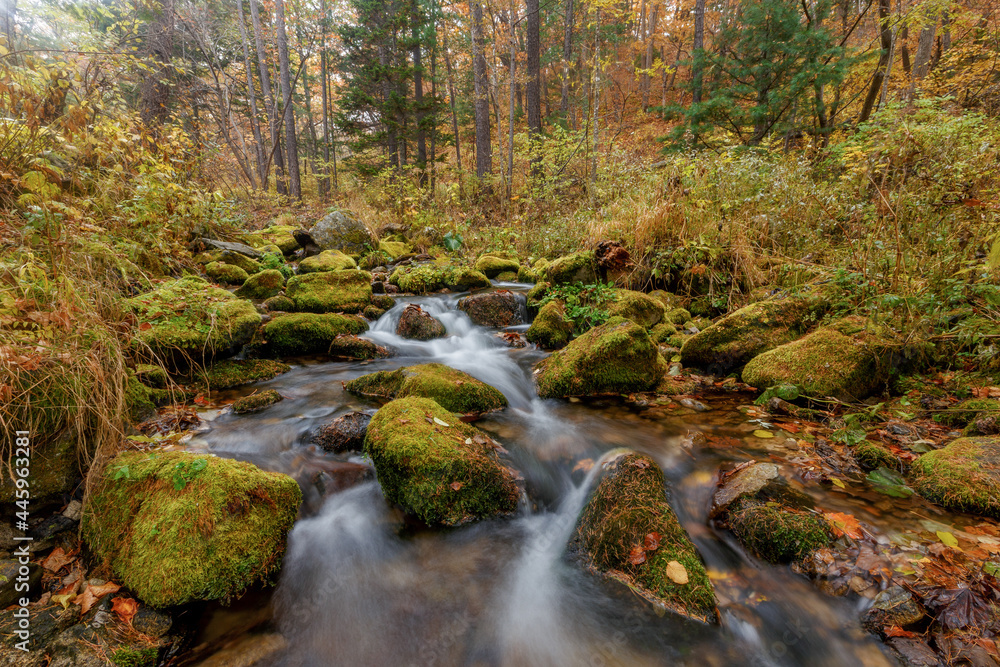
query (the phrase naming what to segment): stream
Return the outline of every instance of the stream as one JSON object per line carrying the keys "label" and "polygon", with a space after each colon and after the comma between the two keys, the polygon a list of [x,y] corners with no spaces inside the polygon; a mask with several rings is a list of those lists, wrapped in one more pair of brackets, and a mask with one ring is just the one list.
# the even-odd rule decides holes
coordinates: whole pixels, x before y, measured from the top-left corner
{"label": "stream", "polygon": [[[190,449],[241,459],[306,480],[361,456],[332,455],[307,443],[310,431],[340,414],[379,405],[345,393],[342,383],[365,373],[434,361],[459,369],[503,391],[511,407],[475,424],[502,443],[525,480],[527,496],[516,517],[438,531],[415,524],[384,501],[376,481],[366,481],[325,497],[306,482],[303,515],[290,534],[288,551],[276,590],[252,594],[231,608],[215,607],[202,624],[201,645],[221,644],[236,631],[245,639],[280,633],[279,648],[247,662],[203,651],[195,665],[253,664],[262,667],[319,667],[327,665],[450,666],[713,665],[891,665],[897,662],[861,628],[859,618],[868,602],[856,596],[829,597],[787,567],[768,565],[748,555],[727,532],[709,527],[707,514],[719,467],[754,456],[766,459],[773,448],[726,447],[692,442],[747,440],[747,418],[735,409],[747,395],[705,398],[712,409],[704,412],[627,404],[620,399],[543,401],[535,395],[530,367],[547,354],[530,346],[516,350],[457,310],[458,294],[401,298],[364,336],[397,351],[397,357],[366,362],[325,362],[298,359],[290,372],[232,395],[264,387],[278,390],[286,399],[258,414],[237,416],[228,411],[204,410],[207,427],[187,444]],[[672,505],[705,559],[719,598],[721,626],[707,626],[655,611],[625,587],[587,572],[571,556],[573,530],[606,451],[625,446],[652,456],[662,468],[672,489]],[[447,326],[448,337],[427,342],[400,339],[393,331],[406,303],[417,303]],[[845,501],[822,499],[830,508]]]}

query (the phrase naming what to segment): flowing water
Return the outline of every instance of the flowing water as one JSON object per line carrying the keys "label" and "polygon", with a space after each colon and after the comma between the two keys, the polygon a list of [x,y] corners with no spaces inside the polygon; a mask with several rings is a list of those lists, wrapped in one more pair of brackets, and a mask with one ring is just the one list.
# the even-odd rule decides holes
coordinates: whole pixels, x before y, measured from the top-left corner
{"label": "flowing water", "polygon": [[[286,374],[261,385],[279,390],[286,400],[254,416],[206,412],[210,424],[189,446],[291,474],[307,488],[304,515],[292,531],[279,585],[270,598],[251,598],[284,641],[253,664],[270,667],[319,667],[327,665],[474,665],[479,666],[678,665],[887,665],[895,663],[859,626],[862,601],[825,596],[786,567],[769,566],[745,555],[728,534],[708,527],[707,512],[719,465],[747,458],[745,451],[691,445],[695,431],[743,438],[746,420],[721,398],[713,411],[685,414],[652,406],[641,409],[614,401],[540,401],[533,388],[531,366],[545,354],[533,348],[511,349],[491,331],[475,325],[456,307],[458,295],[403,299],[374,325],[366,337],[397,350],[397,357],[369,362],[321,363],[306,360]],[[434,361],[462,370],[504,392],[511,408],[476,424],[503,443],[525,479],[528,499],[516,517],[447,530],[432,530],[414,525],[384,501],[377,483],[371,480],[325,497],[308,482],[319,472],[334,471],[343,459],[306,444],[310,431],[339,414],[378,405],[345,393],[341,383],[365,373]],[[672,505],[703,555],[716,583],[722,621],[718,628],[656,613],[626,588],[585,572],[571,556],[573,530],[605,452],[623,446],[647,453],[659,461],[673,490]],[[428,343],[401,339],[393,333],[403,306],[414,301],[445,324],[449,336]],[[217,610],[208,626],[224,625],[246,611]],[[587,474],[579,461],[596,462]]]}

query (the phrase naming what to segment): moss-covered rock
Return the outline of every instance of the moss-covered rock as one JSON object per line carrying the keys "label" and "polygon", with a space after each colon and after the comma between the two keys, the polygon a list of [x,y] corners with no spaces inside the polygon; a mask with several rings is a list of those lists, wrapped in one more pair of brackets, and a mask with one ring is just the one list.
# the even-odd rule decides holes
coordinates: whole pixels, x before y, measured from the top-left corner
{"label": "moss-covered rock", "polygon": [[198,373],[198,381],[210,389],[224,389],[271,379],[290,370],[291,366],[274,360],[258,359],[228,360],[217,363]]}
{"label": "moss-covered rock", "polygon": [[1000,519],[1000,436],[961,437],[943,448],[924,454],[913,463],[910,470],[911,484],[916,491],[929,500],[953,511],[963,511],[984,516]]}
{"label": "moss-covered rock", "polygon": [[691,315],[689,311],[680,307],[675,307],[666,310],[663,320],[676,326],[681,326],[686,322],[691,320]]}
{"label": "moss-covered rock", "polygon": [[247,414],[261,411],[283,400],[283,397],[275,390],[264,390],[238,399],[232,404],[233,412],[237,414]]}
{"label": "moss-covered rock", "polygon": [[414,396],[432,399],[450,412],[481,414],[505,408],[508,402],[501,392],[464,372],[436,363],[411,366],[391,371],[381,371],[362,376],[345,384],[345,390],[355,394],[390,399]]}
{"label": "moss-covered rock", "polygon": [[539,396],[544,398],[649,391],[654,390],[666,371],[666,365],[646,331],[633,322],[619,318],[613,318],[606,323],[588,331],[540,363],[537,378]]}
{"label": "moss-covered rock", "polygon": [[674,342],[674,339],[678,332],[676,327],[672,324],[665,322],[661,322],[652,328],[649,333],[651,339],[654,343],[670,345]]}
{"label": "moss-covered rock", "polygon": [[662,303],[667,313],[679,307],[683,301],[682,298],[672,293],[662,290],[654,290],[647,295]]}
{"label": "moss-covered rock", "polygon": [[466,291],[474,289],[489,287],[491,284],[487,276],[481,272],[469,267],[457,267],[449,271],[445,279],[446,287],[454,291]]}
{"label": "moss-covered rock", "polygon": [[541,307],[525,334],[525,338],[530,342],[547,349],[557,349],[567,346],[574,333],[574,323],[566,317],[564,304],[560,301],[554,300]]}
{"label": "moss-covered rock", "polygon": [[517,282],[517,273],[512,271],[505,271],[497,275],[495,279],[499,282]]}
{"label": "moss-covered rock", "polygon": [[392,297],[385,294],[374,294],[372,297],[372,304],[377,307],[383,310],[388,310],[395,306],[396,300]]}
{"label": "moss-covered rock", "polygon": [[200,278],[190,276],[162,284],[154,291],[136,296],[127,302],[138,320],[135,345],[141,350],[147,347],[163,361],[174,366],[184,365],[190,357],[196,359],[228,356],[234,353],[252,337],[262,319],[249,301],[235,297],[227,291],[210,285]]}
{"label": "moss-covered rock", "polygon": [[304,274],[327,271],[337,271],[351,269],[358,269],[357,264],[353,258],[337,250],[325,250],[318,254],[304,259],[299,262],[299,270],[301,274]]}
{"label": "moss-covered rock", "polygon": [[665,317],[665,309],[661,302],[641,292],[630,290],[618,289],[614,291],[615,299],[608,307],[609,316],[619,316],[632,321],[647,329],[651,328],[659,323]]}
{"label": "moss-covered rock", "polygon": [[292,356],[313,354],[327,352],[335,337],[345,334],[360,334],[368,329],[367,323],[362,317],[332,313],[323,314],[297,313],[277,316],[262,326],[251,347],[256,356]]}
{"label": "moss-covered rock", "polygon": [[483,273],[489,278],[496,278],[500,273],[512,271],[515,275],[521,266],[517,260],[498,257],[491,255],[483,255],[475,262],[475,269]]}
{"label": "moss-covered rock", "polygon": [[983,398],[965,399],[952,408],[942,412],[935,416],[935,421],[947,425],[959,428],[965,427],[980,416],[1000,416],[1000,402],[995,399]]}
{"label": "moss-covered rock", "polygon": [[545,267],[545,280],[553,285],[576,283],[591,284],[596,282],[598,277],[595,257],[593,251],[585,251],[558,258]]}
{"label": "moss-covered rock", "polygon": [[222,250],[219,254],[219,261],[228,264],[236,266],[244,270],[248,275],[252,275],[262,270],[261,263],[258,261],[241,253],[228,250]]}
{"label": "moss-covered rock", "polygon": [[855,448],[853,452],[854,457],[860,467],[866,470],[874,470],[880,467],[885,467],[891,469],[899,469],[899,459],[893,455],[891,451],[883,445],[869,440],[862,440]]}
{"label": "moss-covered rock", "polygon": [[390,284],[398,286],[401,291],[416,294],[423,294],[447,288],[456,291],[462,291],[491,286],[490,282],[486,275],[469,267],[456,267],[448,265],[441,266],[434,264],[424,264],[415,266],[401,266],[396,268],[389,279]]}
{"label": "moss-covered rock", "polygon": [[533,312],[538,310],[542,305],[542,301],[551,287],[550,283],[544,282],[538,282],[526,293],[526,304],[529,311]]}
{"label": "moss-covered rock", "polygon": [[135,368],[135,374],[139,381],[151,388],[164,389],[170,384],[170,379],[168,374],[165,369],[158,365],[146,364],[137,364]]}
{"label": "moss-covered rock", "polygon": [[197,600],[228,600],[258,581],[269,581],[278,574],[286,543],[286,536],[296,517],[302,496],[297,482],[285,475],[262,471],[249,463],[181,452],[127,453],[114,458],[105,470],[101,483],[90,498],[90,511],[84,515],[83,536],[93,553],[105,561],[117,580],[132,590],[145,602],[155,607],[171,606]]}
{"label": "moss-covered rock", "polygon": [[308,232],[318,246],[325,250],[338,250],[353,256],[360,256],[372,249],[378,247],[378,240],[374,233],[360,220],[348,211],[332,211],[314,225]]}
{"label": "moss-covered rock", "polygon": [[265,300],[278,295],[284,287],[285,279],[280,271],[272,269],[267,269],[250,276],[234,293],[238,297],[257,300]]}
{"label": "moss-covered rock", "polygon": [[490,292],[468,296],[459,300],[458,308],[466,313],[473,322],[481,326],[494,327],[505,327],[523,322],[521,312],[522,308],[519,298],[513,293],[508,290],[496,290]]}
{"label": "moss-covered rock", "polygon": [[360,338],[354,335],[346,334],[337,337],[331,343],[327,352],[329,356],[349,359],[364,360],[389,357],[391,353],[384,347],[378,345],[372,341]]}
{"label": "moss-covered rock", "polygon": [[283,255],[289,255],[300,247],[292,233],[298,229],[295,225],[277,224],[258,231],[249,233],[244,236],[245,241],[257,248],[263,250],[275,245]]}
{"label": "moss-covered rock", "polygon": [[526,283],[535,283],[538,279],[539,274],[533,269],[523,265],[518,270],[516,278],[517,282]]}
{"label": "moss-covered rock", "polygon": [[371,303],[371,274],[357,270],[343,270],[321,272],[304,275],[295,276],[288,280],[286,294],[294,303],[296,312],[323,313],[358,313]]}
{"label": "moss-covered rock", "polygon": [[384,240],[379,243],[379,249],[393,261],[402,256],[410,253],[411,249],[405,242]]}
{"label": "moss-covered rock", "polygon": [[396,334],[407,339],[426,341],[447,336],[446,327],[438,320],[425,311],[418,304],[408,304],[401,314],[396,330]]}
{"label": "moss-covered rock", "polygon": [[229,285],[242,285],[249,277],[246,271],[237,266],[226,264],[219,262],[211,262],[205,266],[205,273],[216,282]]}
{"label": "moss-covered rock", "polygon": [[295,303],[285,295],[281,294],[265,299],[261,305],[269,312],[289,312],[295,310]]}
{"label": "moss-covered rock", "polygon": [[823,327],[798,340],[778,346],[760,354],[747,362],[742,372],[742,381],[760,390],[779,385],[797,385],[806,396],[831,396],[847,400],[865,398],[887,381],[889,369],[885,359],[887,344],[874,335],[857,334],[849,337],[830,327]]}
{"label": "moss-covered rock", "polygon": [[514,473],[502,464],[498,455],[500,446],[477,429],[461,422],[456,416],[430,399],[412,396],[392,401],[379,410],[368,425],[365,441],[365,451],[371,458],[386,499],[398,504],[428,524],[457,525],[494,516],[511,514],[516,510],[520,493]]}
{"label": "moss-covered rock", "polygon": [[685,366],[702,368],[718,374],[740,369],[755,356],[796,339],[803,333],[807,325],[807,316],[816,309],[816,304],[804,298],[785,298],[751,304],[730,314],[686,340],[681,351],[682,361]]}
{"label": "moss-covered rock", "polygon": [[133,424],[142,422],[155,415],[155,406],[150,397],[150,390],[137,377],[134,373],[128,373],[125,385],[125,399],[128,418]]}
{"label": "moss-covered rock", "polygon": [[370,305],[365,308],[362,314],[367,319],[371,321],[378,320],[381,316],[385,314],[386,310],[378,307],[374,305]]}
{"label": "moss-covered rock", "polygon": [[603,465],[608,471],[589,499],[579,521],[577,536],[584,551],[597,569],[638,588],[645,598],[662,607],[691,618],[714,623],[718,620],[714,590],[699,554],[668,503],[663,473],[649,456],[623,452]]}
{"label": "moss-covered rock", "polygon": [[728,519],[729,527],[740,542],[757,557],[772,563],[779,563],[800,560],[812,552],[829,544],[832,538],[825,522],[814,514],[796,511],[789,508],[743,499],[730,508]]}

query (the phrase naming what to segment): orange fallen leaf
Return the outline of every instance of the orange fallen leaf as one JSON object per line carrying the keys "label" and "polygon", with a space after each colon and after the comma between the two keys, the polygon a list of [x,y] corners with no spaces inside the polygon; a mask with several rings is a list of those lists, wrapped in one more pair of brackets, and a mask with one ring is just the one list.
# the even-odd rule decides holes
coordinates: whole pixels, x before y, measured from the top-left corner
{"label": "orange fallen leaf", "polygon": [[646,554],[645,549],[641,546],[636,546],[631,549],[628,560],[629,564],[634,565],[640,565],[646,561]]}
{"label": "orange fallen leaf", "polygon": [[89,586],[77,599],[81,607],[82,614],[86,614],[100,599],[107,595],[118,591],[121,587],[111,582],[98,586]]}
{"label": "orange fallen leaf", "polygon": [[653,551],[657,549],[660,544],[661,538],[660,534],[655,532],[651,532],[645,536],[644,545],[645,550],[649,551]]}
{"label": "orange fallen leaf", "polygon": [[138,610],[138,604],[133,598],[119,598],[112,599],[112,610],[118,615],[121,620],[131,626],[132,621]]}
{"label": "orange fallen leaf", "polygon": [[670,561],[667,566],[664,572],[670,580],[679,585],[683,585],[689,583],[689,578],[684,566],[677,561]]}
{"label": "orange fallen leaf", "polygon": [[863,532],[857,519],[853,516],[848,514],[837,512],[831,512],[829,513],[824,513],[824,517],[830,526],[835,536],[838,537],[845,535],[853,539],[859,539],[863,536]]}
{"label": "orange fallen leaf", "polygon": [[459,482],[453,482],[450,484],[450,488],[454,491],[458,491],[463,487],[463,483]]}
{"label": "orange fallen leaf", "polygon": [[75,560],[75,555],[66,554],[62,547],[56,547],[53,551],[42,563],[43,568],[51,572],[57,572],[65,566]]}
{"label": "orange fallen leaf", "polygon": [[904,630],[898,626],[890,626],[885,629],[885,634],[886,638],[896,637],[911,638],[918,636],[915,633]]}

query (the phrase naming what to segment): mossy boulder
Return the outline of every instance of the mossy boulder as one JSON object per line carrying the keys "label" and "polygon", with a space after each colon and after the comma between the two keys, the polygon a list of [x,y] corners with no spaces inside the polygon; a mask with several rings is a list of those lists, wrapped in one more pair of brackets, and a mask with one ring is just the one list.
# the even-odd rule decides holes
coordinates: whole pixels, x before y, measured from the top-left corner
{"label": "mossy boulder", "polygon": [[135,374],[139,381],[151,388],[166,389],[170,382],[169,374],[160,365],[144,364],[137,364],[135,368]]}
{"label": "mossy boulder", "polygon": [[296,312],[323,313],[359,313],[371,303],[371,274],[357,270],[342,270],[321,272],[295,276],[289,279],[286,288],[286,294],[294,303]]}
{"label": "mossy boulder", "polygon": [[379,243],[379,249],[393,261],[411,252],[410,248],[405,242],[384,240]]}
{"label": "mossy boulder", "polygon": [[734,504],[729,510],[728,525],[741,544],[758,557],[771,563],[780,563],[801,560],[812,552],[829,544],[832,538],[825,522],[814,514],[768,503],[764,503],[749,499],[743,499]]}
{"label": "mossy boulder", "polygon": [[247,234],[244,238],[251,245],[259,249],[268,249],[268,246],[276,246],[283,255],[289,255],[299,248],[299,243],[294,239],[293,232],[299,228],[293,225],[276,224],[261,230]]}
{"label": "mossy boulder", "polygon": [[214,364],[210,367],[198,373],[198,382],[212,389],[225,389],[271,379],[290,370],[291,366],[274,360],[258,359],[227,360]]}
{"label": "mossy boulder", "polygon": [[324,314],[296,313],[277,316],[264,324],[251,347],[256,356],[292,356],[313,354],[327,352],[332,342],[337,336],[345,334],[361,334],[369,328],[363,317],[331,313]]}
{"label": "mossy boulder", "polygon": [[294,310],[295,304],[292,300],[283,294],[280,294],[263,300],[262,306],[269,312],[289,312]]}
{"label": "mossy boulder", "polygon": [[221,262],[211,262],[205,266],[205,273],[216,282],[229,285],[242,285],[249,277],[248,273],[239,267],[229,264],[225,264]]}
{"label": "mossy boulder", "polygon": [[275,390],[265,390],[239,398],[232,404],[233,412],[237,414],[248,414],[261,411],[283,400],[283,397]]}
{"label": "mossy boulder", "polygon": [[517,282],[517,273],[512,271],[506,271],[497,275],[495,279],[499,282]]}
{"label": "mossy boulder", "polygon": [[944,448],[923,454],[910,466],[911,484],[916,491],[929,500],[950,510],[967,512],[1000,520],[1000,436],[964,437],[955,440]]}
{"label": "mossy boulder", "polygon": [[874,470],[880,467],[885,467],[891,469],[899,469],[899,459],[887,448],[883,445],[869,440],[863,440],[854,448],[853,456],[860,467],[866,470]]}
{"label": "mossy boulder", "polygon": [[456,267],[448,265],[424,264],[415,266],[401,266],[396,268],[388,280],[390,284],[398,286],[401,291],[416,294],[423,294],[447,288],[456,291],[463,291],[491,286],[489,278],[484,274],[469,267]]}
{"label": "mossy boulder", "polygon": [[538,364],[537,384],[539,396],[543,398],[650,391],[656,388],[666,371],[666,364],[645,329],[631,321],[613,317],[606,323],[588,331]]}
{"label": "mossy boulder", "polygon": [[716,374],[723,374],[733,370],[739,370],[755,356],[796,339],[804,333],[808,316],[817,307],[812,301],[802,298],[785,298],[751,304],[734,312],[687,339],[681,350],[682,361],[685,366],[702,368]]}
{"label": "mossy boulder", "polygon": [[672,345],[678,332],[674,325],[667,322],[661,322],[649,330],[650,337],[654,343],[661,344]]}
{"label": "mossy boulder", "polygon": [[132,423],[140,423],[155,415],[155,406],[150,396],[150,389],[141,382],[134,373],[129,373],[125,382],[125,393],[127,416]]}
{"label": "mossy boulder", "polygon": [[663,473],[649,456],[624,451],[604,464],[605,475],[589,499],[581,515],[576,533],[583,550],[596,569],[634,587],[648,600],[661,607],[693,619],[713,623],[718,621],[714,590],[702,559],[669,505]]}
{"label": "mossy boulder", "polygon": [[525,338],[530,342],[547,349],[558,349],[566,346],[572,337],[575,329],[573,321],[566,317],[564,304],[560,301],[553,300],[541,307],[525,334]]}
{"label": "mossy boulder", "polygon": [[392,354],[384,347],[378,345],[372,341],[349,334],[345,334],[337,337],[332,341],[327,352],[329,356],[348,359],[365,360],[388,357]]}
{"label": "mossy boulder", "polygon": [[666,308],[663,320],[676,326],[680,326],[691,320],[691,313],[682,307]]}
{"label": "mossy boulder", "polygon": [[1000,402],[995,399],[983,398],[974,398],[961,401],[951,409],[942,412],[935,416],[935,421],[950,426],[961,428],[966,426],[976,419],[982,416],[1000,416]]}
{"label": "mossy boulder", "polygon": [[326,250],[318,254],[304,259],[299,262],[299,270],[301,274],[304,274],[327,271],[338,271],[350,269],[358,269],[357,264],[353,258],[337,250]]}
{"label": "mossy boulder", "polygon": [[463,372],[437,363],[432,363],[406,367],[392,371],[380,371],[362,376],[346,383],[345,387],[347,391],[358,395],[392,399],[414,396],[433,399],[440,405],[451,412],[481,414],[502,409],[508,405],[507,400],[500,391]]}
{"label": "mossy boulder", "polygon": [[318,246],[324,250],[338,250],[353,256],[360,256],[373,248],[378,247],[378,239],[370,229],[360,220],[347,211],[333,211],[316,223],[308,232]]}
{"label": "mossy boulder", "polygon": [[408,304],[401,314],[396,330],[396,334],[407,339],[426,341],[447,336],[446,327],[438,320],[422,309],[418,304]]}
{"label": "mossy boulder", "polygon": [[250,276],[234,293],[236,296],[247,299],[264,300],[277,296],[283,289],[285,282],[285,278],[279,270],[267,269]]}
{"label": "mossy boulder", "polygon": [[239,252],[235,252],[230,250],[222,250],[219,254],[219,261],[228,264],[236,266],[244,270],[248,275],[252,275],[262,270],[261,263],[255,259]]}
{"label": "mossy boulder", "polygon": [[533,269],[526,266],[521,266],[518,270],[516,278],[517,282],[526,283],[535,283],[538,279],[539,274]]}
{"label": "mossy boulder", "polygon": [[519,269],[520,265],[518,261],[513,259],[507,259],[490,255],[483,255],[475,262],[475,269],[483,273],[489,278],[495,278],[500,274],[506,272],[512,272],[516,273]]}
{"label": "mossy boulder", "polygon": [[523,322],[521,302],[518,296],[508,290],[496,290],[490,292],[468,296],[459,300],[458,308],[467,314],[472,321],[478,325],[490,327],[505,327]]}
{"label": "mossy boulder", "polygon": [[124,453],[111,460],[90,500],[90,511],[84,515],[83,536],[91,551],[108,565],[116,579],[153,607],[171,606],[198,600],[227,600],[237,596],[254,583],[271,581],[278,574],[286,543],[286,537],[297,515],[302,496],[297,482],[286,475],[262,471],[249,463],[183,452]]}
{"label": "mossy boulder", "polygon": [[133,297],[128,302],[138,321],[135,345],[140,351],[147,348],[165,362],[173,366],[185,365],[190,358],[197,359],[230,356],[251,339],[262,319],[251,302],[234,296],[226,290],[211,286],[200,278],[189,276],[162,284],[154,291]]}
{"label": "mossy boulder", "polygon": [[388,310],[395,306],[396,302],[394,298],[385,294],[376,294],[372,296],[372,304],[377,307],[383,310]]}
{"label": "mossy boulder", "polygon": [[371,459],[386,499],[403,507],[426,523],[454,526],[485,518],[511,514],[516,511],[520,492],[515,474],[502,463],[498,455],[502,448],[479,430],[460,421],[458,417],[429,398],[411,396],[391,401],[379,410],[368,425],[365,440],[365,451]]}
{"label": "mossy boulder", "polygon": [[445,280],[447,288],[456,291],[466,291],[474,289],[489,287],[491,283],[485,274],[470,267],[456,267],[448,272]]}
{"label": "mossy boulder", "polygon": [[868,396],[887,380],[889,370],[886,358],[887,344],[874,335],[857,334],[848,336],[831,327],[823,327],[798,340],[780,345],[756,356],[747,362],[742,372],[742,381],[760,390],[779,385],[797,385],[805,395],[818,397],[831,396],[847,400],[858,400]]}
{"label": "mossy boulder", "polygon": [[553,285],[576,283],[591,284],[596,282],[598,277],[594,251],[585,251],[558,258],[547,265],[544,269],[545,280]]}
{"label": "mossy boulder", "polygon": [[615,299],[608,307],[609,316],[619,316],[632,321],[647,329],[654,327],[664,318],[666,310],[661,302],[641,292],[630,290],[619,289],[614,292]]}
{"label": "mossy boulder", "polygon": [[529,311],[533,312],[538,310],[542,305],[542,301],[551,287],[550,283],[544,282],[537,282],[526,294],[526,304]]}

